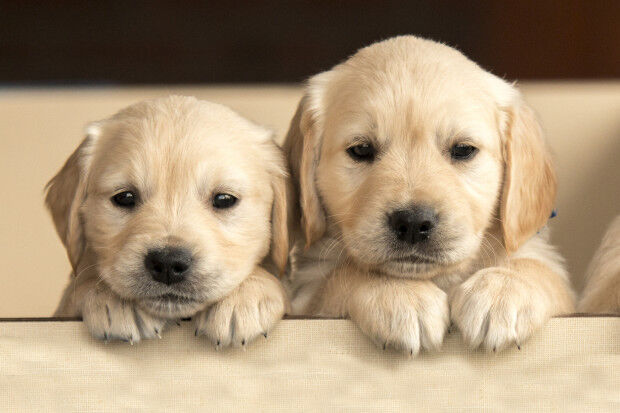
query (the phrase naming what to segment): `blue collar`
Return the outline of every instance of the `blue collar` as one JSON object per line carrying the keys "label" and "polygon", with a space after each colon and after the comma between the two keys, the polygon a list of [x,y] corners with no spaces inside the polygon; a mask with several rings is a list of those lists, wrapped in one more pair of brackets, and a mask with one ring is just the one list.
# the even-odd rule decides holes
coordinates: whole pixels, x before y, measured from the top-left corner
{"label": "blue collar", "polygon": [[[553,209],[550,214],[549,219],[555,218],[557,215],[557,210],[555,209]],[[538,231],[537,232],[538,235],[547,224],[546,224]]]}

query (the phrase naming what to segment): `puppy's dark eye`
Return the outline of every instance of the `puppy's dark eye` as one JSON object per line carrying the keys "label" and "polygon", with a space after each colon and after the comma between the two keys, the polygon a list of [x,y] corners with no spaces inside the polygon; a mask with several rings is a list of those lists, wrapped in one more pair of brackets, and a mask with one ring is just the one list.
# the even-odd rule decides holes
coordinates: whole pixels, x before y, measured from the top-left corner
{"label": "puppy's dark eye", "polygon": [[135,193],[130,191],[123,191],[113,196],[111,200],[116,205],[123,208],[133,208],[136,203],[137,197]]}
{"label": "puppy's dark eye", "polygon": [[366,142],[352,146],[347,149],[347,153],[348,153],[350,157],[356,161],[371,162],[374,160],[376,152],[374,146],[370,143]]}
{"label": "puppy's dark eye", "polygon": [[236,204],[238,200],[235,196],[229,194],[223,193],[217,193],[213,198],[213,207],[220,209],[224,209],[229,208]]}
{"label": "puppy's dark eye", "polygon": [[451,147],[450,152],[452,159],[457,160],[467,160],[473,158],[478,151],[478,148],[467,144],[456,144]]}

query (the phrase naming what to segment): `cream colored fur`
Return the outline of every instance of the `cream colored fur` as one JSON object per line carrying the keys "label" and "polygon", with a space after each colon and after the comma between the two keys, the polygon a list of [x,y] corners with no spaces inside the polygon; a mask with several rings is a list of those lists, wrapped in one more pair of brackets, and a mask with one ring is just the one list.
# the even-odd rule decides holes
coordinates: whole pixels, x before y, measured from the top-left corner
{"label": "cream colored fur", "polygon": [[[310,79],[284,142],[296,191],[291,211],[301,224],[293,229],[290,283],[294,313],[349,317],[381,347],[390,346],[410,354],[440,346],[451,319],[457,325],[469,346],[497,350],[515,342],[518,347],[551,316],[573,311],[573,295],[561,257],[547,241],[546,221],[553,207],[556,190],[555,176],[548,149],[536,118],[514,86],[486,72],[457,51],[441,44],[407,35],[380,42],[362,49],[343,63]],[[434,233],[435,254],[432,263],[405,261],[394,248],[386,216],[391,211],[414,203],[432,206],[440,218]],[[371,142],[377,149],[376,160],[370,164],[352,160],[346,149],[360,142]],[[460,163],[450,159],[450,146],[456,143],[468,143],[480,149],[473,159]]]}
{"label": "cream colored fur", "polygon": [[[119,339],[133,342],[158,336],[169,320],[195,316],[198,334],[206,334],[215,345],[243,345],[269,330],[283,315],[287,304],[285,293],[279,281],[259,266],[271,246],[275,265],[283,271],[288,250],[285,198],[286,173],[282,154],[269,131],[248,121],[226,107],[188,97],[173,96],[135,104],[104,120],[89,125],[86,138],[48,185],[46,202],[73,267],[72,279],[55,314],[61,316],[81,316],[94,336],[101,339]],[[167,246],[184,247],[192,252],[192,267],[183,282],[169,285],[154,281],[145,268],[144,260],[148,250]],[[110,200],[114,195],[130,189],[138,194],[138,203],[131,210],[120,208]],[[216,209],[211,201],[216,193],[230,193],[239,199],[230,209]]]}
{"label": "cream colored fur", "polygon": [[595,313],[620,313],[620,215],[614,219],[604,237],[599,248],[595,254],[587,272],[587,283],[579,304],[579,310],[582,312]]}

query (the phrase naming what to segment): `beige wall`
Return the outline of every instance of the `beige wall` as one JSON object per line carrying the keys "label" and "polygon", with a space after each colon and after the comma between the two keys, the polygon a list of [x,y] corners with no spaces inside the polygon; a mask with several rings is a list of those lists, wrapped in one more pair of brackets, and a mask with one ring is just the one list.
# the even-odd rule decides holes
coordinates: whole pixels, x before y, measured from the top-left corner
{"label": "beige wall", "polygon": [[[7,89],[0,91],[0,184],[4,191],[0,205],[0,261],[3,265],[0,293],[0,317],[48,316],[52,313],[68,277],[70,265],[43,206],[43,187],[81,140],[84,123],[108,116],[124,106],[142,99],[172,93],[189,94],[228,105],[254,120],[274,128],[280,137],[284,134],[301,93],[297,87],[177,87],[169,88]],[[620,213],[620,163],[616,160],[620,155],[620,82],[590,84],[578,83],[529,83],[522,85],[526,97],[540,115],[555,152],[560,179],[560,191],[558,201],[559,217],[553,220],[554,238],[566,257],[577,287],[581,289],[583,273],[605,227],[614,215]]]}

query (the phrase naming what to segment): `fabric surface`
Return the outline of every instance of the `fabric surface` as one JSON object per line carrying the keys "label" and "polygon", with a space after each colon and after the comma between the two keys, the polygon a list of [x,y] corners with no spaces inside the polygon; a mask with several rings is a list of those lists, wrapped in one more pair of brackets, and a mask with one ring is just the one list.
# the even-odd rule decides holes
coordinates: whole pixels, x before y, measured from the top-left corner
{"label": "fabric surface", "polygon": [[[0,203],[0,257],[4,273],[12,279],[0,289],[0,317],[44,317],[52,314],[68,281],[69,262],[43,204],[43,188],[81,141],[86,123],[107,117],[131,103],[172,93],[190,95],[227,105],[253,120],[273,128],[279,139],[283,138],[302,92],[299,86],[188,86],[125,88],[114,87],[94,88],[14,88],[0,89],[0,185],[7,194]],[[616,156],[620,151],[620,81],[602,82],[526,82],[519,85],[527,100],[538,113],[555,154],[559,179],[558,216],[550,222],[553,240],[566,258],[571,275],[578,290],[583,287],[583,273],[611,219],[620,212],[620,173]]]}
{"label": "fabric surface", "polygon": [[422,353],[414,359],[376,348],[348,320],[283,320],[267,338],[261,338],[247,348],[217,351],[204,339],[194,337],[191,322],[168,328],[161,340],[144,342],[131,346],[126,343],[104,343],[93,341],[81,322],[0,322],[0,410],[9,412],[132,411],[327,411],[331,412],[354,411],[514,411],[603,412],[620,411],[620,317],[555,318],[519,350],[512,348],[497,354],[467,350],[455,331],[448,336],[440,353]]}

